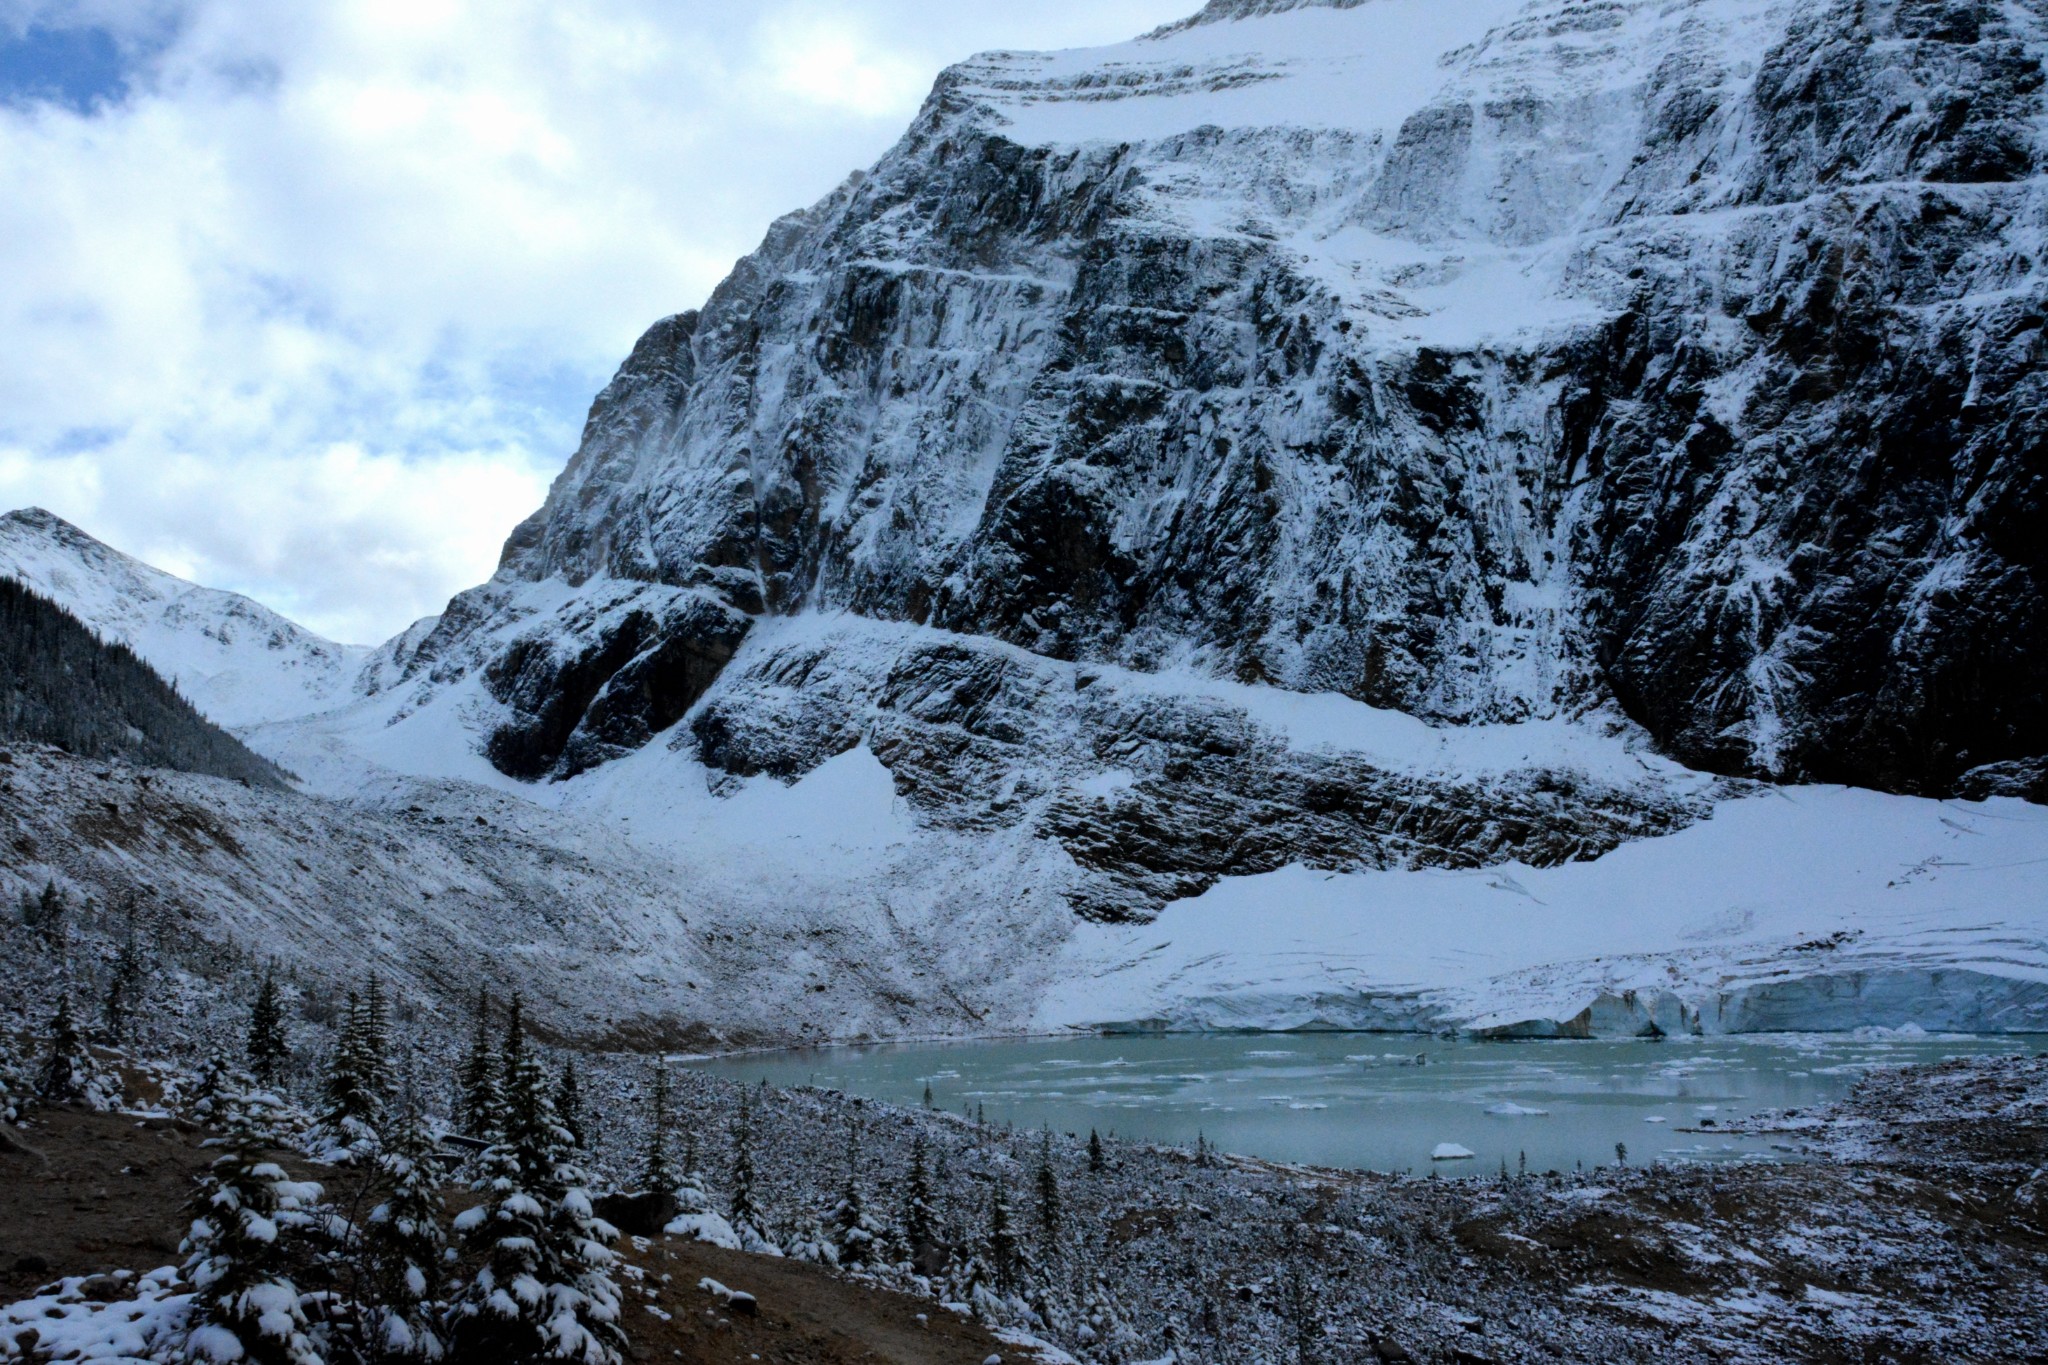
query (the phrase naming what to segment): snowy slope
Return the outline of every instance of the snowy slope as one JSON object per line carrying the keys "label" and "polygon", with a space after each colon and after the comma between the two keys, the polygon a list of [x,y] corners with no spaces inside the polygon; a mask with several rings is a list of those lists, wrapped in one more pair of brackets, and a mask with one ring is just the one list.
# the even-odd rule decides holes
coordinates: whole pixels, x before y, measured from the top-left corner
{"label": "snowy slope", "polygon": [[[463,715],[492,709],[481,688],[442,693],[393,722],[389,699],[258,732],[314,783],[361,784],[366,758],[388,772],[460,772],[467,782],[543,804],[680,868],[700,902],[791,908],[814,942],[848,944],[974,1002],[971,1022],[910,1012],[904,1032],[1032,1028],[1465,1028],[1521,1035],[1630,1035],[1644,1030],[1736,1032],[1916,1025],[1931,1029],[2048,1031],[2048,899],[2038,888],[2048,857],[2048,809],[2016,800],[1938,801],[1826,786],[1734,790],[1635,749],[1626,738],[1564,723],[1435,728],[1341,698],[1101,669],[1086,692],[1205,697],[1309,753],[1365,752],[1387,772],[1497,782],[1527,766],[1582,783],[1635,781],[1703,803],[1698,821],[1562,865],[1359,866],[1345,872],[1291,862],[1254,875],[1220,876],[1141,926],[1076,921],[1066,906],[1095,874],[1054,829],[1023,816],[954,823],[957,793],[937,804],[879,759],[900,720],[870,702],[851,724],[852,745],[787,782],[767,773],[736,779],[693,760],[690,722],[623,758],[567,780],[534,786],[504,778],[477,750]],[[960,644],[937,632],[833,615],[765,622],[694,716],[701,720],[795,653],[811,669],[864,656],[874,673],[898,677],[919,647]],[[1144,796],[1146,756],[1099,756],[1080,730],[1064,748],[1040,735],[998,778],[1008,790],[1065,787],[1100,802],[1099,819]],[[777,712],[798,741],[811,722]],[[1016,662],[1062,669],[1008,648]],[[1072,698],[1070,676],[1047,690]],[[1003,728],[1047,722],[1010,716]]]}
{"label": "snowy slope", "polygon": [[0,573],[17,579],[63,606],[106,639],[117,640],[146,660],[212,721],[233,729],[323,709],[349,699],[370,649],[330,642],[241,595],[196,586],[124,555],[42,509],[22,509],[0,516]]}
{"label": "snowy slope", "polygon": [[1986,1032],[2048,1030],[2048,808],[2018,801],[1938,802],[1839,788],[1789,788],[1724,803],[1710,819],[1676,834],[1630,844],[1594,861],[1538,870],[1513,864],[1472,872],[1412,871],[1347,876],[1298,868],[1230,882],[1171,908],[1143,929],[1091,925],[1077,933],[1040,1018],[1047,1024],[1176,1029],[1449,1026],[1526,1036],[1606,1034],[1850,1029],[1872,1024]]}

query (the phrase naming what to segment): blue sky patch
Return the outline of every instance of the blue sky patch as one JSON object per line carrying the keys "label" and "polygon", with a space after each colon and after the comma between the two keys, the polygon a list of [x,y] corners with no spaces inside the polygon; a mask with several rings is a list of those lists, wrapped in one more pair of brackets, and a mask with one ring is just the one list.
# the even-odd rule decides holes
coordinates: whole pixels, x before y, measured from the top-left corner
{"label": "blue sky patch", "polygon": [[105,103],[117,103],[127,92],[130,67],[112,33],[100,28],[54,28],[32,27],[21,33],[0,32],[0,103],[19,106],[39,102],[51,102],[81,114],[89,114]]}

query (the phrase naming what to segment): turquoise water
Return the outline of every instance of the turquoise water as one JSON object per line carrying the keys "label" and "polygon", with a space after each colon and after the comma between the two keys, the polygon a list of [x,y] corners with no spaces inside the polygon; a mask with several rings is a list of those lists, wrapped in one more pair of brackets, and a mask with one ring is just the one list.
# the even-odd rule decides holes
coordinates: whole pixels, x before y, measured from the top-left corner
{"label": "turquoise water", "polygon": [[[1785,1157],[1784,1137],[1738,1137],[1709,1131],[1758,1110],[1806,1107],[1844,1096],[1865,1070],[1969,1054],[2034,1051],[2044,1040],[2018,1037],[1812,1035],[1643,1041],[1469,1042],[1412,1035],[1311,1034],[1130,1036],[834,1048],[693,1061],[691,1065],[737,1080],[824,1086],[883,1101],[918,1105],[929,1085],[934,1108],[984,1111],[989,1122],[1086,1134],[1090,1130],[1193,1147],[1199,1134],[1223,1150],[1280,1160],[1388,1171],[1492,1174],[1525,1160],[1532,1171],[1610,1164],[1623,1143],[1631,1162]],[[1444,1142],[1472,1150],[1472,1159],[1432,1161],[1432,1151]]]}

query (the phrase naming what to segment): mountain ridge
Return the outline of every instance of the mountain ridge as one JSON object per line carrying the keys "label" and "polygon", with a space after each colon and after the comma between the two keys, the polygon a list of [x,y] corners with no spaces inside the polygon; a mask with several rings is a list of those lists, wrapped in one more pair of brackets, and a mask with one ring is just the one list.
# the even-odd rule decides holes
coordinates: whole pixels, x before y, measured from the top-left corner
{"label": "mountain ridge", "polygon": [[332,642],[243,595],[194,585],[118,551],[45,509],[31,507],[0,514],[0,575],[18,580],[88,621],[100,634],[130,648],[149,661],[210,719],[230,729],[301,714],[349,699],[372,649]]}

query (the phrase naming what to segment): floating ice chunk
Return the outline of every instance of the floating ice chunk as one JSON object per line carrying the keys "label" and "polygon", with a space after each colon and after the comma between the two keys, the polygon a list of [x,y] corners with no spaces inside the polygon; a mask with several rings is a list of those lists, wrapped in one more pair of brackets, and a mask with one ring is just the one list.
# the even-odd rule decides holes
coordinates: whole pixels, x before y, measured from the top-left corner
{"label": "floating ice chunk", "polygon": [[1644,1122],[1654,1124],[1661,1124],[1667,1122],[1666,1117],[1659,1115],[1653,1115],[1644,1117]]}
{"label": "floating ice chunk", "polygon": [[1547,1116],[1550,1111],[1541,1108],[1527,1107],[1511,1101],[1503,1101],[1486,1107],[1485,1112],[1490,1115],[1509,1117],[1526,1116]]}
{"label": "floating ice chunk", "polygon": [[1448,1142],[1436,1144],[1432,1151],[1431,1159],[1435,1161],[1471,1159],[1477,1155],[1474,1151],[1459,1144]]}

